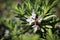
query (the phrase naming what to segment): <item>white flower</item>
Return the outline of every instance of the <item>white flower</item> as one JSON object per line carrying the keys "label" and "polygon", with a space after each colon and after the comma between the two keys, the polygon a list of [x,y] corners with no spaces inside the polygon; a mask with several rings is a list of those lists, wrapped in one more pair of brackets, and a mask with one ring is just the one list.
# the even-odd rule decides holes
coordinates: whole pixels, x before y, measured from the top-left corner
{"label": "white flower", "polygon": [[34,30],[33,32],[35,33],[38,29],[39,26],[38,25],[34,25],[32,26]]}
{"label": "white flower", "polygon": [[31,25],[35,20],[31,19],[30,20],[29,24]]}
{"label": "white flower", "polygon": [[9,34],[9,30],[5,30],[5,32],[4,36],[8,36]]}
{"label": "white flower", "polygon": [[38,18],[37,21],[40,22],[42,21],[42,18]]}
{"label": "white flower", "polygon": [[36,17],[36,15],[33,9],[32,16],[34,20]]}
{"label": "white flower", "polygon": [[32,19],[32,16],[29,16],[31,17],[25,20],[30,23],[28,24],[30,25],[36,20]]}
{"label": "white flower", "polygon": [[30,16],[27,20],[26,18],[27,23],[28,21],[30,25],[34,22],[35,22],[36,15],[33,9],[32,15],[33,16]]}

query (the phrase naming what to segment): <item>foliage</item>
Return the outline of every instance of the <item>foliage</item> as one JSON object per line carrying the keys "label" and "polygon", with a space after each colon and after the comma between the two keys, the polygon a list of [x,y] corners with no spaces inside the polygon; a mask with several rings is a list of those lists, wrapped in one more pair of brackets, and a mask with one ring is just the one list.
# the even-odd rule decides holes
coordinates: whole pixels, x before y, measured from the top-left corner
{"label": "foliage", "polygon": [[[4,12],[2,16],[1,15],[0,25],[4,24],[5,26],[5,30],[8,29],[9,31],[9,36],[4,36],[3,34],[3,38],[2,36],[1,40],[6,40],[4,39],[9,40],[59,40],[60,39],[59,34],[60,36],[59,32],[60,34],[59,29],[60,25],[59,27],[60,23],[59,24],[60,20],[57,16],[56,14],[55,16],[56,10],[57,9],[55,9],[58,4],[58,1],[60,0],[37,0],[39,1],[35,0],[21,0],[20,3],[13,0],[13,1],[10,0],[5,3],[3,4],[5,4],[7,8]],[[34,11],[37,16],[37,18],[42,18],[42,20],[39,24],[38,22],[37,24],[39,27],[35,33],[33,33],[34,29],[32,27],[33,24],[34,26],[33,22],[32,25],[30,25],[29,24],[26,20],[27,19],[32,15],[32,13],[33,9]],[[5,12],[5,16],[4,14]],[[2,9],[2,11],[3,11],[3,10]]]}

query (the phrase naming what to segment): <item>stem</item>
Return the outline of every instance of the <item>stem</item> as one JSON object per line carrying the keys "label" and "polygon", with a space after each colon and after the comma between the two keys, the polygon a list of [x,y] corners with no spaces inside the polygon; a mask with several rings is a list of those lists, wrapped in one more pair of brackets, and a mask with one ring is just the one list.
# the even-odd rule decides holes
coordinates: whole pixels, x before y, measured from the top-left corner
{"label": "stem", "polygon": [[35,24],[33,25],[36,25],[36,19],[38,18],[35,18],[35,23],[34,21]]}

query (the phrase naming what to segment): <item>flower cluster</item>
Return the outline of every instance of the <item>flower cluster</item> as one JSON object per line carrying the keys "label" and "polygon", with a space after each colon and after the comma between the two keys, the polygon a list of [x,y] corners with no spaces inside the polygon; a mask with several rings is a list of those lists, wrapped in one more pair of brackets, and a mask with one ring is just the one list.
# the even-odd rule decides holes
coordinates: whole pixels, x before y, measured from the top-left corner
{"label": "flower cluster", "polygon": [[34,34],[36,32],[39,26],[37,24],[38,21],[40,23],[42,20],[42,18],[38,18],[35,16],[37,16],[34,11],[33,9],[32,16],[30,16],[27,20],[26,18],[27,23],[28,21],[30,26],[33,22],[35,24],[32,26],[34,30]]}

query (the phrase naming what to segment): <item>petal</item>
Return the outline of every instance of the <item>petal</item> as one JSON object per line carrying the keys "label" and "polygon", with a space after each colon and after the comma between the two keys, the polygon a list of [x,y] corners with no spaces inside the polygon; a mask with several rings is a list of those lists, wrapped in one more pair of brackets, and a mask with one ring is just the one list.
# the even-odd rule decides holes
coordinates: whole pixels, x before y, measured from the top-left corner
{"label": "petal", "polygon": [[33,9],[32,15],[35,20],[36,15]]}
{"label": "petal", "polygon": [[29,22],[29,25],[33,24],[31,23],[33,22]]}
{"label": "petal", "polygon": [[37,16],[33,16],[33,19],[37,18],[35,17]]}
{"label": "petal", "polygon": [[29,23],[30,26],[33,22],[34,22],[36,21],[32,19],[31,19]]}
{"label": "petal", "polygon": [[31,25],[34,21],[35,23],[35,20],[30,18],[29,20],[29,18],[25,20],[30,23],[28,24]]}
{"label": "petal", "polygon": [[38,18],[37,21],[40,22],[42,21],[42,18]]}
{"label": "petal", "polygon": [[38,29],[39,26],[38,25],[34,25],[32,26],[34,30],[33,32],[35,33]]}
{"label": "petal", "polygon": [[38,28],[36,27],[35,27],[33,32],[35,33],[36,32]]}
{"label": "petal", "polygon": [[31,21],[29,20],[31,19],[26,19],[27,22]]}
{"label": "petal", "polygon": [[32,20],[32,16],[31,16],[27,19],[25,20],[28,22],[30,22]]}
{"label": "petal", "polygon": [[33,11],[32,16],[36,16],[36,15]]}

